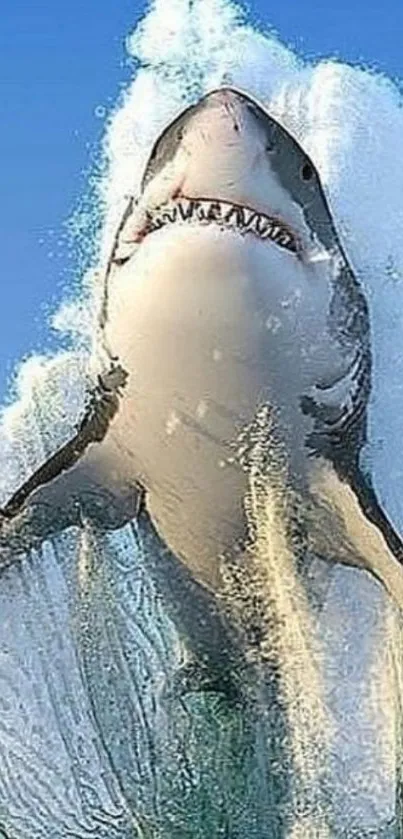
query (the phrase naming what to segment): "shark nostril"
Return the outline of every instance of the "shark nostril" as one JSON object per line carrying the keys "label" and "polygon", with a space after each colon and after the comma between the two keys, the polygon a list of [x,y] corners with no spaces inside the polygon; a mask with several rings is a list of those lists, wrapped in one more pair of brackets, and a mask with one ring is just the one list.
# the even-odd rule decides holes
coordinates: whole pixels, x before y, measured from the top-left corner
{"label": "shark nostril", "polygon": [[227,121],[229,117],[229,119],[235,132],[239,133],[240,127],[238,117],[237,110],[230,96],[226,92],[222,99],[223,107],[223,115]]}

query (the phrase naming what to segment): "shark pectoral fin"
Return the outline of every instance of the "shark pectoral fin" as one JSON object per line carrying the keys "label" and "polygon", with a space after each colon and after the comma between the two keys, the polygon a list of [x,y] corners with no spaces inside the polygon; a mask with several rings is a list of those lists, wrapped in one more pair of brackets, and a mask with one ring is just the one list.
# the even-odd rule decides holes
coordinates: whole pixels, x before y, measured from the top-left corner
{"label": "shark pectoral fin", "polygon": [[117,529],[137,517],[145,493],[138,483],[129,484],[110,479],[106,467],[109,459],[103,460],[102,444],[92,444],[83,455],[79,462],[46,483],[39,485],[29,496],[20,508],[16,510],[11,504],[0,512],[0,567],[10,564],[16,554],[40,547],[43,541],[73,526],[81,526],[84,520],[89,520],[96,528],[104,531]]}
{"label": "shark pectoral fin", "polygon": [[79,526],[86,518],[103,530],[116,529],[137,516],[142,503],[144,491],[133,475],[120,474],[115,465],[118,453],[115,443],[108,436],[109,426],[118,409],[118,390],[124,383],[124,372],[119,368],[113,368],[94,393],[89,407],[74,437],[46,461],[14,494],[0,511],[0,565],[8,564],[16,553],[39,547],[44,540],[72,526]]}
{"label": "shark pectoral fin", "polygon": [[347,479],[342,479],[328,461],[319,460],[313,463],[310,482],[311,500],[307,507],[307,526],[310,551],[327,560],[365,569],[380,581],[391,596],[399,608],[403,611],[403,543],[384,514],[372,488],[358,471]]}
{"label": "shark pectoral fin", "polygon": [[119,397],[127,379],[127,373],[118,365],[114,364],[104,375],[98,377],[98,383],[91,395],[87,409],[80,423],[74,436],[51,456],[35,471],[13,495],[0,512],[4,519],[13,518],[21,509],[28,498],[40,487],[49,483],[63,472],[72,468],[82,457],[87,450],[91,443],[102,442],[106,436],[110,425],[119,408]]}

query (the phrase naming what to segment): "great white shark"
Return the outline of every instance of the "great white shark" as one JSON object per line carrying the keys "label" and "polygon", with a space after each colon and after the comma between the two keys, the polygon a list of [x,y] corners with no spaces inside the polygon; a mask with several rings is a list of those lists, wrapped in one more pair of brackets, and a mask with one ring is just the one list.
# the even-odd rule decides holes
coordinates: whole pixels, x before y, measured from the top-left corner
{"label": "great white shark", "polygon": [[107,269],[98,334],[111,366],[101,372],[75,436],[42,465],[8,501],[1,512],[0,559],[4,564],[54,534],[86,520],[102,530],[115,529],[136,518],[150,521],[157,537],[170,551],[170,560],[158,571],[180,623],[190,590],[197,605],[184,622],[198,652],[224,643],[225,622],[217,624],[217,603],[232,611],[224,596],[228,567],[247,572],[252,534],[247,500],[250,495],[250,451],[259,419],[264,415],[267,442],[263,477],[268,486],[282,484],[282,521],[274,522],[291,542],[297,530],[303,555],[363,568],[380,581],[399,607],[403,608],[403,544],[380,506],[369,475],[363,472],[359,457],[366,440],[368,402],[371,388],[371,335],[367,303],[338,236],[316,168],[296,140],[257,102],[240,90],[222,88],[211,92],[178,116],[157,139],[146,165],[139,198],[131,200],[118,229]]}

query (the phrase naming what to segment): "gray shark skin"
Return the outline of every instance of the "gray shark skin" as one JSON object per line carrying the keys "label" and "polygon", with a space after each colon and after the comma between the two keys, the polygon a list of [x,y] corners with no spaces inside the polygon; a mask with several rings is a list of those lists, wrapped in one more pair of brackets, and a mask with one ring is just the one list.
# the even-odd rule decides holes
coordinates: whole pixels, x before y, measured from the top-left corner
{"label": "gray shark skin", "polygon": [[[216,659],[236,659],[239,644],[259,644],[254,620],[231,627],[231,604],[225,593],[226,570],[231,566],[241,573],[246,565],[252,530],[245,503],[250,489],[248,450],[258,416],[266,410],[267,444],[264,468],[268,488],[278,480],[278,458],[283,452],[282,489],[291,500],[280,526],[298,545],[301,567],[305,556],[362,567],[378,578],[398,605],[403,608],[403,544],[379,505],[369,478],[360,471],[360,452],[366,440],[367,408],[371,383],[370,325],[366,301],[339,240],[316,169],[296,140],[257,103],[241,91],[224,87],[207,95],[168,126],[151,151],[138,201],[131,201],[120,225],[106,273],[100,325],[101,340],[110,357],[110,369],[101,375],[76,435],[29,479],[3,508],[0,538],[0,561],[7,565],[19,551],[36,546],[53,534],[88,519],[103,530],[118,528],[137,516],[167,548],[167,558],[154,569],[174,617],[191,641],[197,658]],[[190,602],[197,602],[200,612],[196,626]]]}

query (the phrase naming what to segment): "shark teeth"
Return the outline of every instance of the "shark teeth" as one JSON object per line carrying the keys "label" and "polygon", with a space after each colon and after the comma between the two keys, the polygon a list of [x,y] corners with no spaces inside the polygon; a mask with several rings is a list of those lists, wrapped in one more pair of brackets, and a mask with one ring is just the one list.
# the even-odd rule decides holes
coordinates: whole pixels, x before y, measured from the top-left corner
{"label": "shark teeth", "polygon": [[170,224],[190,222],[205,225],[212,223],[226,229],[232,229],[242,234],[250,233],[262,240],[269,240],[294,253],[299,253],[301,249],[297,237],[279,218],[271,217],[244,206],[222,200],[203,198],[194,199],[182,197],[176,200],[147,212],[147,221],[145,235]]}

